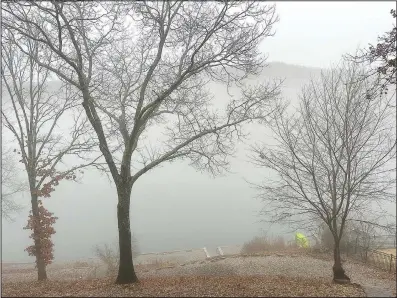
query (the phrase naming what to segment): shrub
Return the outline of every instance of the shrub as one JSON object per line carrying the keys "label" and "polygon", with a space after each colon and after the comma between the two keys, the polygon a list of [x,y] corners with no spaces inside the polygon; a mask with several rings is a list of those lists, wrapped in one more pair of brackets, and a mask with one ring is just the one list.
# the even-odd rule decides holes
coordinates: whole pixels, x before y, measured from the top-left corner
{"label": "shrub", "polygon": [[268,247],[268,244],[265,237],[260,237],[256,236],[251,240],[243,244],[241,251],[242,254],[253,254],[266,251]]}
{"label": "shrub", "polygon": [[104,246],[96,246],[95,249],[95,253],[96,255],[100,260],[102,262],[106,265],[107,269],[107,275],[113,275],[117,272],[119,259],[119,252],[114,249],[107,244],[102,245]]}
{"label": "shrub", "polygon": [[243,244],[241,251],[242,254],[253,254],[262,252],[277,251],[284,250],[288,248],[292,248],[294,246],[290,244],[286,245],[284,238],[281,236],[271,239],[267,239],[267,238],[262,236],[262,237],[256,236],[258,237],[255,237],[251,240]]}
{"label": "shrub", "polygon": [[281,250],[286,248],[286,246],[284,238],[280,236],[278,236],[278,237],[274,239],[275,240],[271,243],[271,247],[274,249],[281,249]]}
{"label": "shrub", "polygon": [[[113,247],[107,244],[105,244],[101,246],[98,245],[94,247],[95,254],[100,260],[102,262],[106,265],[107,269],[107,275],[115,275],[117,272],[119,264],[119,251],[117,246],[113,246]],[[132,245],[131,243],[132,250],[132,254],[133,258],[135,258],[140,254],[137,240],[133,235],[132,237]]]}

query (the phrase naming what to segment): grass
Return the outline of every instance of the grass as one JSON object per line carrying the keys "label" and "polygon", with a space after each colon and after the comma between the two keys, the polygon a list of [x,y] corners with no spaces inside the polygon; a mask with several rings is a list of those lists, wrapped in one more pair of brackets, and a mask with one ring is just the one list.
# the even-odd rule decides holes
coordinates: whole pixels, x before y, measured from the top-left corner
{"label": "grass", "polygon": [[115,285],[112,278],[95,279],[91,280],[32,282],[12,282],[4,283],[2,289],[2,296],[37,297],[83,296],[88,297],[92,296],[103,297],[187,297],[196,296],[207,297],[216,296],[220,297],[231,296],[247,297],[252,296],[283,297],[336,297],[359,297],[364,295],[362,289],[355,285],[338,285],[322,279],[311,280],[279,276],[213,276],[209,277],[197,275],[197,276],[182,277],[148,278],[142,279],[139,284],[129,285]]}

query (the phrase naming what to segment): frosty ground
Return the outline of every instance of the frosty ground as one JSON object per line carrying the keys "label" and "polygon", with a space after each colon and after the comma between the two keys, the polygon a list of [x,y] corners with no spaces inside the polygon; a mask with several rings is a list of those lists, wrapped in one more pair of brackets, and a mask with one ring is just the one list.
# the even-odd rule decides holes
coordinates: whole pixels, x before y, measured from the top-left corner
{"label": "frosty ground", "polygon": [[49,282],[35,282],[36,274],[33,267],[17,268],[10,264],[3,266],[2,283],[2,296],[179,296],[332,296],[361,297],[366,296],[361,286],[374,289],[384,289],[384,296],[393,296],[396,291],[396,279],[395,275],[349,260],[343,264],[352,281],[352,285],[339,285],[332,283],[332,259],[328,256],[318,256],[306,254],[282,254],[278,253],[266,255],[217,257],[180,264],[157,264],[157,266],[141,265],[136,266],[137,274],[140,280],[140,284],[123,286],[113,284],[115,276],[106,276],[104,269],[100,265],[93,262],[82,262],[67,264],[54,264],[49,266],[48,271]]}

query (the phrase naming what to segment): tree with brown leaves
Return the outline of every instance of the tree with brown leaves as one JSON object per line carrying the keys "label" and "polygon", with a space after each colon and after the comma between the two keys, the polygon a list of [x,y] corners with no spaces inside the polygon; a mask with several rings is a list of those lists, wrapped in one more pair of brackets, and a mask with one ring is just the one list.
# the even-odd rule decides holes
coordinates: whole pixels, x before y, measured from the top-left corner
{"label": "tree with brown leaves", "polygon": [[[28,180],[31,202],[31,212],[28,223],[28,228],[33,230],[34,245],[27,249],[29,254],[35,256],[39,280],[47,279],[45,266],[52,260],[52,243],[49,237],[55,232],[51,226],[56,220],[44,207],[39,197],[49,197],[55,186],[64,178],[76,178],[76,170],[95,165],[99,157],[93,159],[86,154],[94,152],[97,145],[94,138],[90,138],[88,121],[75,109],[78,104],[78,96],[67,86],[58,87],[50,81],[50,71],[38,65],[33,58],[40,54],[40,47],[39,42],[25,39],[18,41],[20,46],[30,55],[27,55],[18,48],[11,36],[5,33],[2,42],[2,64],[1,73],[4,93],[2,111],[3,124],[15,140],[18,148],[14,148],[13,152],[19,157],[19,162],[23,164]],[[83,159],[81,164],[73,164],[68,157],[75,156]],[[73,165],[56,171],[66,161]],[[61,126],[62,121],[66,122],[68,117],[71,127]],[[42,58],[51,61],[53,57],[50,55]],[[62,129],[70,131],[70,138]]]}

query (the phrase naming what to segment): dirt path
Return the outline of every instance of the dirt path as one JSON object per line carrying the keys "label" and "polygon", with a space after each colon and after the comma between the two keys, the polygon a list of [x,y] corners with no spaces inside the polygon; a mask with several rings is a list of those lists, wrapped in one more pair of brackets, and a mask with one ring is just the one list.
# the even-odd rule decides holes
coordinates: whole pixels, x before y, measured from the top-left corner
{"label": "dirt path", "polygon": [[372,286],[362,285],[362,288],[366,294],[367,297],[395,297],[395,296],[391,290],[385,289],[381,287],[376,287]]}

